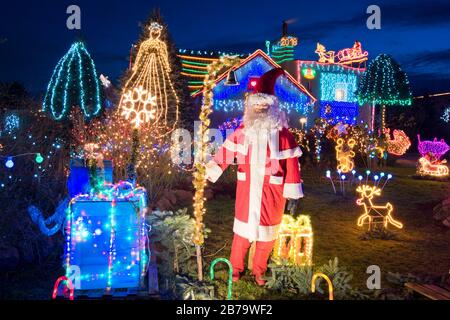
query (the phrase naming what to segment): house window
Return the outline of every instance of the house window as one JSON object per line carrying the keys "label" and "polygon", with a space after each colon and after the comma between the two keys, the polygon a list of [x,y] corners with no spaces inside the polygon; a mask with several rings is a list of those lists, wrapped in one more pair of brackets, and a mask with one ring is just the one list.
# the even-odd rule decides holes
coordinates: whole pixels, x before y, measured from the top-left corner
{"label": "house window", "polygon": [[335,101],[347,101],[347,90],[345,84],[341,83],[337,83],[335,88]]}

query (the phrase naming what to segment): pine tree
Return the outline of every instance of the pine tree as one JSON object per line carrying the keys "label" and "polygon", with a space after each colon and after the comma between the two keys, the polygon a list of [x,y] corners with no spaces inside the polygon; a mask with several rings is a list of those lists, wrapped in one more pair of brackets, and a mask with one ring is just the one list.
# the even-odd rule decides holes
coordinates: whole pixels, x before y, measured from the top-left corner
{"label": "pine tree", "polygon": [[360,81],[358,87],[357,94],[360,106],[368,102],[374,106],[378,104],[382,106],[382,112],[381,129],[384,129],[385,106],[408,106],[412,104],[412,96],[407,75],[401,68],[399,64],[390,56],[386,54],[381,54],[372,61]]}

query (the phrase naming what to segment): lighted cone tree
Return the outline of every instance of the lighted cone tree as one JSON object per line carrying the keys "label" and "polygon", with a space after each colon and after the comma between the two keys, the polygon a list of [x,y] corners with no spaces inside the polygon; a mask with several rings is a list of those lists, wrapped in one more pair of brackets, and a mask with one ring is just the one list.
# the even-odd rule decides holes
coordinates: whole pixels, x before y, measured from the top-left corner
{"label": "lighted cone tree", "polygon": [[99,114],[102,108],[102,93],[99,79],[94,62],[82,41],[78,41],[73,44],[69,50],[60,60],[56,66],[47,88],[43,103],[43,111],[48,111],[55,120],[62,120],[68,115],[71,108],[75,106],[80,108],[86,118],[91,118]]}
{"label": "lighted cone tree", "polygon": [[401,68],[399,64],[390,56],[386,54],[381,54],[374,59],[369,65],[361,79],[358,86],[357,94],[360,106],[369,102],[372,106],[372,129],[374,129],[374,125],[375,105],[381,105],[381,119],[380,132],[383,133],[385,126],[386,106],[408,106],[412,104],[412,96],[407,75]]}

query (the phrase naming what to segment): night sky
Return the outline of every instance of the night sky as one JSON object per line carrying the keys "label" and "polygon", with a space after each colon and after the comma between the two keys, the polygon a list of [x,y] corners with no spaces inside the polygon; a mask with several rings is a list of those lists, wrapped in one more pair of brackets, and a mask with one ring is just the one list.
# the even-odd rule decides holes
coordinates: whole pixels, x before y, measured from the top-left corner
{"label": "night sky", "polygon": [[[299,0],[283,1],[198,1],[105,0],[77,1],[48,0],[32,1],[15,0],[3,2],[0,9],[0,81],[21,81],[33,94],[40,94],[45,90],[56,63],[80,34],[85,41],[99,71],[114,80],[127,68],[130,45],[138,39],[140,26],[154,7],[159,7],[178,48],[216,50],[250,53],[259,48],[264,49],[264,40],[274,40],[280,37],[282,20],[290,20],[289,33],[298,37],[300,42],[295,58],[317,60],[314,50],[317,40],[325,45],[328,50],[338,50],[352,46],[355,39],[362,41],[363,49],[369,50],[369,59],[381,53],[391,54],[409,75],[415,95],[439,92],[450,91],[450,1],[421,0],[389,1],[340,1],[336,0],[304,1]],[[71,31],[66,28],[66,7],[72,4],[80,5],[82,13],[82,31]],[[381,6],[382,30],[369,30],[366,26],[366,8],[372,3]]]}

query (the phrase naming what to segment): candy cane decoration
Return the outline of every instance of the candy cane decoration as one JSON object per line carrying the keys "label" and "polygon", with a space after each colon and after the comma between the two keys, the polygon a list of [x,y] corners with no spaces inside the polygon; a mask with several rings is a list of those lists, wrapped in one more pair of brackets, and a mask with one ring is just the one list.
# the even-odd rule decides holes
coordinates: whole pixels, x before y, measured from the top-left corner
{"label": "candy cane decoration", "polygon": [[328,285],[329,293],[329,300],[334,300],[333,291],[333,286],[331,281],[328,276],[322,273],[315,273],[312,278],[311,283],[311,292],[314,293],[315,293],[316,286],[315,283],[318,277],[325,279]]}
{"label": "candy cane decoration", "polygon": [[211,263],[210,270],[210,276],[211,280],[214,280],[214,266],[219,262],[223,262],[227,264],[229,268],[228,290],[227,296],[227,300],[232,300],[232,273],[233,271],[232,266],[229,260],[225,258],[217,258]]}
{"label": "candy cane decoration", "polygon": [[65,281],[65,283],[67,287],[70,291],[69,296],[69,300],[74,300],[74,287],[72,282],[69,278],[65,276],[60,276],[56,281],[54,285],[52,297],[52,299],[56,299],[57,295],[58,288],[61,281]]}

